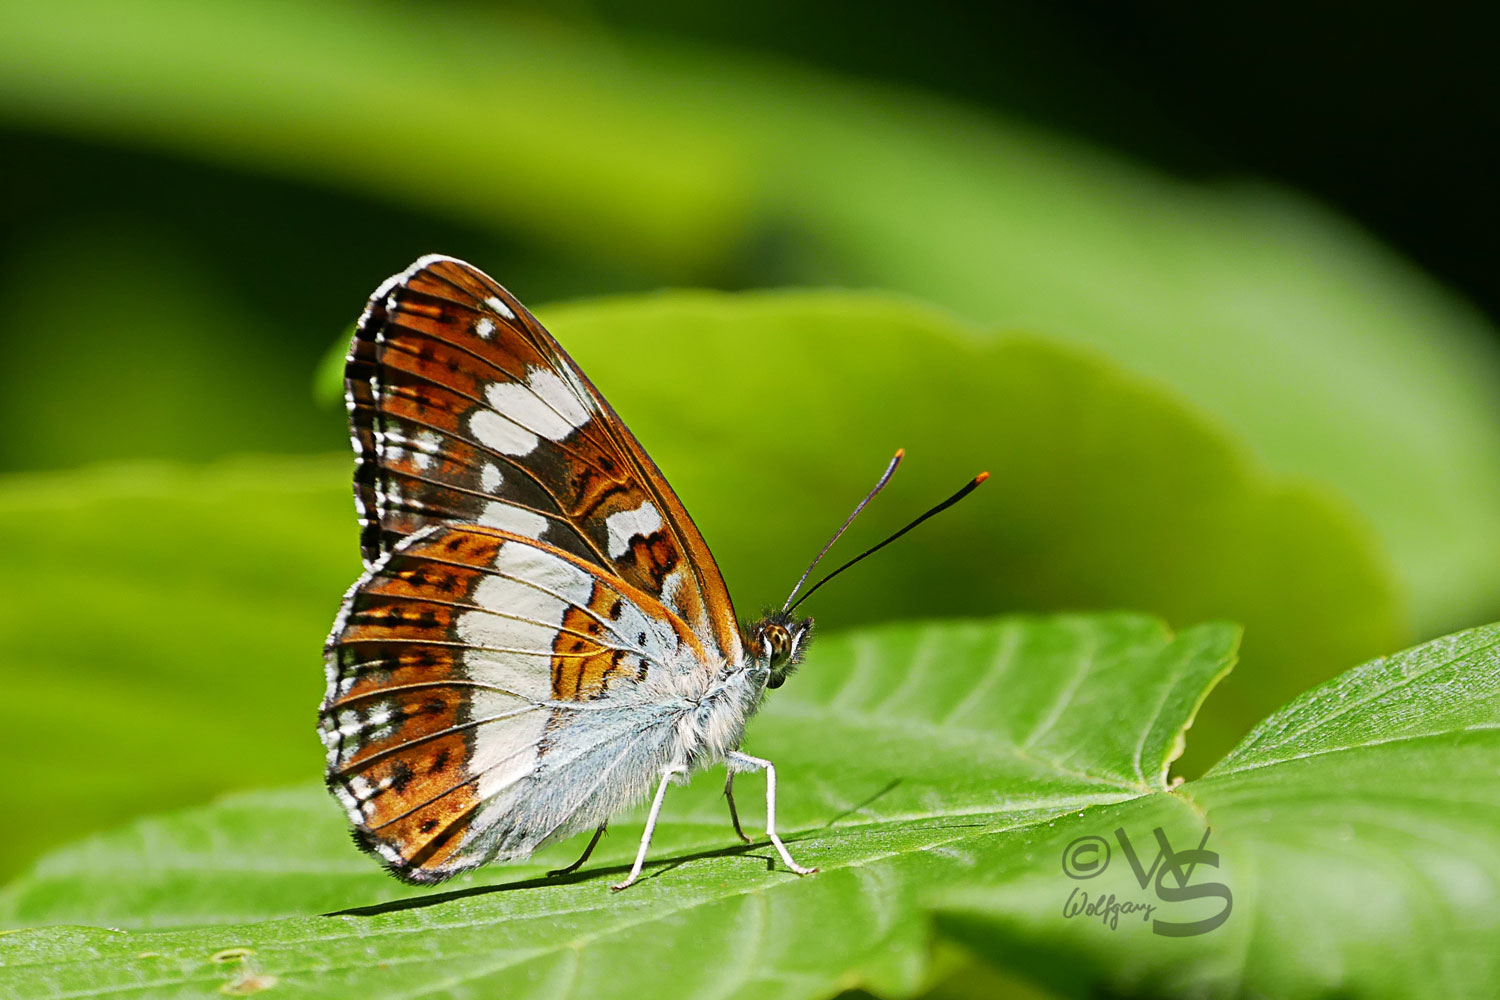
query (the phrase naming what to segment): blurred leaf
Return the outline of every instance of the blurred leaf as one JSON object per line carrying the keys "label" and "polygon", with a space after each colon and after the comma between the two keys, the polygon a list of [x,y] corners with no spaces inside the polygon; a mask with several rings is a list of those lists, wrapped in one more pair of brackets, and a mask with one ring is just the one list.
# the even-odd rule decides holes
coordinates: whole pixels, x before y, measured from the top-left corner
{"label": "blurred leaf", "polygon": [[552,61],[557,45],[535,37],[537,30],[479,14],[477,24],[457,12],[345,4],[229,3],[209,7],[172,0],[133,4],[87,3],[0,13],[0,98],[10,119],[44,127],[69,127],[247,166],[346,184],[442,213],[516,229],[543,240],[615,255],[646,256],[665,266],[689,267],[703,245],[715,245],[743,227],[749,199],[742,143],[727,127],[705,131],[702,115],[669,102],[647,112],[632,87],[612,95],[604,80],[630,71],[620,52],[607,44],[584,44],[566,52],[566,67]]}
{"label": "blurred leaf", "polygon": [[1319,491],[1274,480],[1203,416],[1103,360],[1028,336],[992,334],[915,303],[845,293],[677,294],[542,310],[542,317],[610,399],[681,492],[732,585],[741,616],[780,602],[802,568],[873,480],[897,444],[911,457],[847,542],[849,555],[894,529],[983,468],[995,477],[971,498],[821,592],[806,607],[823,622],[841,626],[899,618],[994,614],[998,611],[1142,608],[1179,625],[1220,617],[1244,623],[1248,637],[1239,679],[1198,723],[1193,758],[1205,767],[1269,710],[1338,668],[1399,646],[1401,629],[1385,566],[1357,520]]}
{"label": "blurred leaf", "polygon": [[[899,443],[912,456],[847,544],[876,539],[986,466],[996,477],[973,497],[818,594],[806,607],[826,625],[1023,610],[1144,606],[1178,624],[1229,617],[1253,626],[1243,683],[1201,720],[1197,741],[1217,754],[1308,675],[1389,648],[1398,633],[1388,587],[1364,537],[1340,508],[1314,493],[1273,482],[1191,411],[1103,362],[1024,337],[988,337],[936,311],[875,296],[829,293],[731,296],[682,294],[548,311],[549,322],[622,413],[675,485],[719,558],[744,616],[780,599]],[[12,573],[0,577],[0,660],[15,677],[17,697],[0,701],[4,759],[27,761],[13,777],[13,803],[32,820],[15,833],[13,865],[49,840],[124,815],[317,772],[322,760],[311,717],[321,688],[320,645],[357,563],[347,456],[321,460],[247,460],[209,471],[131,470],[16,478],[0,489],[0,518],[46,529],[19,532],[6,553]],[[72,734],[60,748],[48,734]]]}
{"label": "blurred leaf", "polygon": [[[1374,526],[1396,565],[1418,629],[1426,634],[1500,613],[1500,372],[1490,328],[1468,309],[1336,219],[1274,191],[1176,183],[1070,143],[908,94],[851,85],[724,51],[672,47],[488,11],[345,5],[91,1],[9,6],[0,15],[0,116],[35,127],[80,132],[351,187],[596,257],[650,262],[683,281],[872,283],[925,296],[983,321],[1037,330],[1098,347],[1174,387],[1227,423],[1276,471],[1334,484]],[[876,443],[855,427],[850,443]]]}
{"label": "blurred leaf", "polygon": [[674,996],[711,983],[720,995],[826,996],[840,986],[862,985],[884,994],[908,994],[925,979],[927,928],[915,903],[935,886],[971,877],[976,854],[999,850],[1017,827],[1044,826],[1066,811],[1166,792],[1166,770],[1197,705],[1232,662],[1238,629],[1224,624],[1192,628],[1175,639],[1150,618],[1119,616],[900,627],[834,636],[813,649],[798,678],[770,701],[746,743],[779,761],[782,828],[798,831],[792,849],[821,873],[802,879],[771,863],[764,844],[733,848],[718,781],[708,776],[669,796],[646,880],[624,895],[607,889],[633,853],[635,824],[616,830],[580,875],[550,883],[537,876],[581,842],[572,842],[526,864],[463,877],[440,893],[400,886],[349,844],[338,809],[320,788],[254,793],[180,815],[151,819],[52,855],[2,896],[6,925],[54,921],[128,928],[138,933],[61,928],[0,935],[1,985],[9,997],[89,989],[105,994],[148,983],[162,992],[215,985],[233,972],[208,960],[220,948],[251,948],[260,971],[278,977],[277,994],[399,996],[418,988],[548,996],[567,978],[578,996],[637,996],[671,978]]}
{"label": "blurred leaf", "polygon": [[354,331],[353,327],[328,347],[319,361],[313,376],[312,390],[314,399],[319,406],[331,410],[344,408],[343,385],[344,370],[349,350],[350,340]]}
{"label": "blurred leaf", "polygon": [[[528,863],[464,877],[442,892],[401,887],[346,843],[338,810],[317,787],[251,794],[175,816],[154,818],[54,853],[0,896],[0,917],[10,924],[62,921],[126,928],[47,927],[0,936],[0,982],[13,997],[154,990],[158,995],[191,995],[251,975],[274,979],[279,996],[395,996],[468,990],[476,995],[684,995],[821,997],[855,986],[879,996],[909,996],[945,972],[931,966],[928,914],[936,905],[939,929],[989,960],[1073,995],[1440,997],[1479,995],[1500,971],[1492,943],[1500,929],[1500,744],[1500,625],[1472,631],[1352,671],[1275,714],[1206,778],[1171,789],[1165,778],[1195,709],[1233,658],[1235,629],[1211,624],[1171,637],[1148,618],[1120,616],[892,626],[827,638],[752,726],[749,745],[780,763],[782,819],[796,853],[822,870],[803,879],[779,869],[766,846],[732,847],[714,778],[671,793],[647,879],[622,896],[607,890],[632,856],[634,823],[605,840],[599,861],[564,881],[539,877],[581,845],[575,839]],[[1076,882],[1059,860],[1100,861],[1072,846],[1080,837],[1116,837],[1120,828],[1161,878],[1142,887],[1121,849]],[[1156,907],[1107,919],[1062,916],[1078,892]],[[1153,921],[1183,926],[1219,915],[1226,921],[1193,937],[1162,937]],[[1223,891],[1172,898],[1172,861],[1185,866],[1188,888]],[[1157,826],[1174,854],[1205,844],[1217,857],[1158,858]],[[225,948],[250,949],[241,963],[212,961]]]}
{"label": "blurred leaf", "polygon": [[304,778],[322,768],[323,751],[312,729],[314,707],[321,696],[320,649],[337,597],[358,572],[350,501],[342,487],[353,461],[344,456],[315,459],[244,459],[197,471],[164,466],[107,467],[80,473],[7,477],[0,491],[0,519],[11,526],[0,584],[0,669],[7,695],[0,703],[0,758],[12,763],[6,793],[14,815],[27,817],[8,832],[4,870],[8,873],[47,844],[133,814],[200,801],[229,789]]}

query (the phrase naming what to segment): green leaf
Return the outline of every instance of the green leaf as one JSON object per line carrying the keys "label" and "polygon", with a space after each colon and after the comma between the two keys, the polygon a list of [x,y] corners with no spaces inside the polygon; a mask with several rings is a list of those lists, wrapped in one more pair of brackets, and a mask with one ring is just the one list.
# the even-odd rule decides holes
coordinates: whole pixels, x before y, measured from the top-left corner
{"label": "green leaf", "polygon": [[[770,863],[764,844],[741,849],[730,833],[717,779],[709,775],[670,795],[646,882],[619,896],[607,889],[633,853],[637,823],[620,824],[580,876],[550,883],[537,877],[581,845],[574,841],[518,868],[495,868],[434,894],[400,887],[348,843],[339,811],[320,788],[256,794],[173,817],[153,819],[53,855],[3,895],[4,923],[68,922],[136,931],[45,930],[0,936],[0,964],[11,969],[8,996],[89,989],[107,994],[148,983],[164,994],[211,986],[230,977],[209,955],[227,947],[252,948],[260,971],[277,977],[278,995],[399,995],[424,988],[544,996],[569,979],[580,996],[636,996],[669,969],[677,995],[712,984],[724,994],[819,996],[853,984],[900,995],[922,985],[927,931],[915,901],[935,885],[968,877],[974,851],[1012,829],[1043,824],[1068,811],[1164,791],[1166,770],[1199,701],[1230,664],[1238,633],[1231,625],[1193,628],[1175,639],[1149,618],[1118,616],[946,626],[903,626],[828,638],[756,723],[747,747],[776,756],[781,782],[780,823],[795,834],[791,849],[822,872],[803,880]],[[757,815],[751,781],[741,782],[746,813]]]}
{"label": "green leaf", "polygon": [[[821,284],[877,285],[926,297],[982,322],[1023,327],[1094,347],[1173,387],[1238,433],[1275,472],[1333,485],[1372,524],[1396,569],[1416,627],[1423,635],[1493,617],[1500,609],[1500,380],[1494,331],[1468,307],[1328,213],[1269,188],[1173,181],[1079,145],[904,92],[872,90],[734,53],[599,36],[596,25],[576,26],[476,11],[434,10],[414,19],[400,7],[94,2],[7,6],[0,14],[0,115],[28,126],[98,136],[376,195],[576,255],[580,272],[605,260],[640,269],[646,283]],[[746,364],[782,371],[770,357],[749,355]],[[692,365],[674,358],[662,366],[683,378]],[[868,447],[879,443],[853,427],[847,440]]]}
{"label": "green leaf", "polygon": [[[622,895],[606,888],[630,860],[640,817],[618,824],[582,873],[552,882],[540,876],[581,846],[578,838],[522,865],[491,869],[434,892],[398,886],[346,842],[338,809],[316,787],[238,796],[214,806],[147,820],[55,853],[0,895],[0,919],[11,925],[69,922],[0,936],[0,985],[17,998],[65,993],[195,995],[254,975],[287,996],[550,995],[569,989],[582,996],[687,995],[821,997],[856,986],[882,996],[910,996],[932,982],[932,927],[986,959],[1066,993],[1095,996],[1102,990],[1193,996],[1368,997],[1477,995],[1500,971],[1492,943],[1500,927],[1500,625],[1476,630],[1356,669],[1275,714],[1206,778],[1175,787],[1165,776],[1197,706],[1232,661],[1236,631],[1227,625],[1198,626],[1173,637],[1148,618],[1121,615],[894,626],[826,638],[753,723],[747,745],[779,763],[782,825],[797,856],[822,870],[803,879],[781,870],[763,841],[745,849],[732,842],[713,774],[670,792],[646,880]],[[1059,864],[1075,840],[1126,832],[1147,869],[1157,860],[1157,826],[1174,852],[1206,844],[1219,858],[1197,860],[1188,885],[1223,887],[1224,894],[1177,900],[1141,885],[1119,848],[1097,878],[1071,880]],[[1115,923],[1062,913],[1078,889],[1156,906],[1151,919],[1187,925],[1229,910],[1223,924],[1192,937],[1163,937],[1135,912]],[[212,960],[229,948],[249,950],[238,963]]]}
{"label": "green leaf", "polygon": [[[1193,938],[1164,937],[1125,923],[1113,931],[1099,919],[1062,919],[1061,909],[1068,890],[1054,873],[981,866],[967,886],[943,895],[941,926],[983,953],[1071,995],[1095,995],[1098,988],[1200,996],[1355,997],[1444,997],[1485,995],[1500,974],[1500,787],[1500,625],[1460,633],[1350,671],[1273,714],[1206,776],[1167,795],[1144,799],[1110,816],[1088,812],[1028,840],[1027,851],[1050,861],[1078,836],[1109,835],[1118,823],[1154,858],[1150,830],[1162,824],[1174,848],[1194,847],[1211,827],[1209,847],[1220,854],[1217,870],[1193,881],[1221,881],[1233,891],[1232,915],[1220,928]],[[1155,902],[1117,857],[1099,879],[1074,883],[1092,896]],[[1183,903],[1176,920],[1199,920],[1218,912],[1220,899]]]}
{"label": "green leaf", "polygon": [[[731,296],[682,294],[546,312],[546,316],[667,472],[719,558],[744,616],[780,599],[899,443],[912,456],[847,544],[888,532],[983,467],[995,476],[978,494],[819,593],[807,607],[826,625],[1023,610],[1143,607],[1179,624],[1218,617],[1252,625],[1247,676],[1199,727],[1199,741],[1222,751],[1270,707],[1336,667],[1394,646],[1400,631],[1388,586],[1363,534],[1335,503],[1268,477],[1194,412],[1099,360],[1023,336],[991,337],[934,310],[876,296],[827,293]],[[58,838],[139,812],[196,802],[215,792],[296,780],[318,771],[322,757],[310,718],[321,692],[320,645],[357,563],[347,455],[323,459],[247,459],[198,471],[151,467],[14,478],[0,485],[0,517],[16,526],[0,579],[0,660],[17,676],[0,705],[0,757],[26,762],[11,777],[10,802],[31,820],[12,834],[12,866]],[[746,358],[749,343],[758,357],[799,359],[777,372],[777,396]],[[695,378],[656,360],[691,356]]]}

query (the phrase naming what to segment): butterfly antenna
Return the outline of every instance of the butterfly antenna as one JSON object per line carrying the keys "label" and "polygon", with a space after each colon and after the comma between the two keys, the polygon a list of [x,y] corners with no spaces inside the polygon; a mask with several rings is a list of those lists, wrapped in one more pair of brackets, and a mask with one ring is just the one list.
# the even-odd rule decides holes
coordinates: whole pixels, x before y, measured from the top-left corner
{"label": "butterfly antenna", "polygon": [[863,509],[887,484],[899,464],[904,457],[904,448],[898,449],[876,484],[855,508],[825,545],[800,577],[783,606],[783,612],[788,611],[797,593],[823,557],[848,528]]}
{"label": "butterfly antenna", "polygon": [[957,503],[990,477],[988,472],[981,472],[950,497],[931,508],[885,539],[847,562],[824,577],[812,587],[795,603],[783,610],[792,611],[825,584],[854,565],[898,539],[928,519]]}

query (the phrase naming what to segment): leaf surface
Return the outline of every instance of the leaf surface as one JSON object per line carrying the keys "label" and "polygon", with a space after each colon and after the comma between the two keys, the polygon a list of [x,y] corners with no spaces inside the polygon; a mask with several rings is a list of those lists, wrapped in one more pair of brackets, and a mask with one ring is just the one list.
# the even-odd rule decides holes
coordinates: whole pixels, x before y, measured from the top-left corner
{"label": "leaf surface", "polygon": [[[939,883],[966,878],[979,850],[1073,810],[1159,792],[1185,724],[1208,688],[1231,664],[1238,631],[1231,626],[1200,626],[1174,638],[1150,618],[1123,616],[898,627],[828,638],[754,725],[746,748],[775,756],[781,780],[780,820],[798,857],[822,871],[804,880],[774,865],[764,840],[744,849],[732,837],[715,774],[671,792],[644,883],[620,895],[607,889],[632,858],[640,818],[619,824],[579,875],[550,883],[539,877],[581,847],[576,838],[521,866],[496,867],[428,893],[401,887],[349,844],[340,812],[320,788],[252,793],[178,815],[150,819],[51,855],[4,894],[4,923],[83,923],[120,930],[43,929],[0,937],[11,993],[152,990],[190,995],[239,974],[210,957],[226,947],[254,949],[253,967],[277,978],[277,994],[406,996],[450,990],[548,996],[565,983],[583,996],[637,996],[670,965],[676,993],[710,988],[722,995],[818,996],[855,984],[902,994],[922,985],[927,928],[915,901]],[[738,784],[748,827],[760,815],[752,778]]]}
{"label": "leaf surface", "polygon": [[[519,866],[489,869],[432,892],[398,886],[346,842],[337,808],[315,787],[251,793],[207,807],[150,819],[54,853],[0,896],[6,924],[64,923],[0,935],[0,982],[10,995],[199,996],[228,984],[272,981],[278,995],[641,995],[822,997],[856,986],[882,996],[912,996],[932,981],[932,930],[1002,968],[1070,996],[1108,990],[1182,996],[1477,996],[1500,970],[1490,943],[1500,926],[1500,654],[1500,626],[1470,631],[1351,671],[1271,716],[1209,776],[1175,787],[1163,778],[1198,705],[1233,661],[1236,630],[1210,624],[1172,636],[1146,617],[1117,615],[893,626],[826,637],[752,725],[747,746],[778,761],[783,826],[795,855],[822,870],[804,879],[781,870],[763,839],[746,848],[731,841],[714,774],[671,792],[645,881],[622,895],[607,890],[629,861],[640,817],[616,825],[589,867],[561,881],[540,876],[581,846],[578,838]],[[1145,885],[1118,843],[1097,877],[1073,879],[1062,865],[1081,837],[1116,838],[1122,830],[1135,849]],[[1194,858],[1187,885],[1223,887],[1223,894],[1173,898],[1156,831],[1172,852],[1207,846],[1215,858]],[[1063,916],[1080,891],[1155,908],[1115,917]],[[1210,920],[1229,904],[1223,923],[1188,937],[1153,933],[1154,920],[1184,927]]]}
{"label": "leaf surface", "polygon": [[[1108,817],[1091,813],[1066,819],[1028,845],[1041,857],[1059,857],[1078,836],[1112,836],[1118,822],[1149,861],[1158,853],[1150,831],[1160,825],[1176,849],[1196,847],[1206,828],[1219,864],[1192,881],[1224,883],[1232,893],[1232,912],[1223,926],[1195,937],[1171,937],[1148,932],[1138,919],[1112,930],[1099,918],[1061,918],[1066,890],[1051,873],[984,868],[969,884],[944,895],[940,923],[951,935],[1066,995],[1085,995],[1105,985],[1116,991],[1192,996],[1365,997],[1447,997],[1488,995],[1500,966],[1500,803],[1500,625],[1457,634],[1351,670],[1275,712],[1204,777],[1167,796],[1144,798]],[[1117,854],[1100,877],[1071,884],[1091,896],[1156,903]],[[1223,907],[1219,898],[1175,902],[1177,921],[1211,918]]]}

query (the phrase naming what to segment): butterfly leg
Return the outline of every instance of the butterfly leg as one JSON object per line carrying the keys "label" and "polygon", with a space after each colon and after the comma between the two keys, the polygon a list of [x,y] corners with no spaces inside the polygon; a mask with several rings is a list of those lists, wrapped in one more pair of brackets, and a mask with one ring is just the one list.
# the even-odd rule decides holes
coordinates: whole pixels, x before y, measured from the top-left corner
{"label": "butterfly leg", "polygon": [[767,834],[782,860],[789,869],[800,875],[813,874],[817,869],[803,866],[794,861],[783,842],[776,831],[776,776],[775,767],[770,761],[735,751],[726,756],[729,766],[739,770],[764,770],[766,774],[767,798]]}
{"label": "butterfly leg", "polygon": [[580,857],[573,863],[565,867],[547,872],[547,877],[555,877],[569,874],[579,869],[589,858],[605,831],[607,824],[600,824]]}
{"label": "butterfly leg", "polygon": [[624,881],[610,886],[613,890],[618,891],[628,887],[637,881],[649,848],[667,788],[674,776],[687,773],[686,767],[674,766],[666,769],[662,774],[661,781],[650,809],[637,855],[628,877]]}
{"label": "butterfly leg", "polygon": [[740,840],[745,843],[751,843],[751,838],[744,833],[740,823],[733,794],[734,769],[731,767],[728,771],[725,788],[725,794],[733,827]]}

